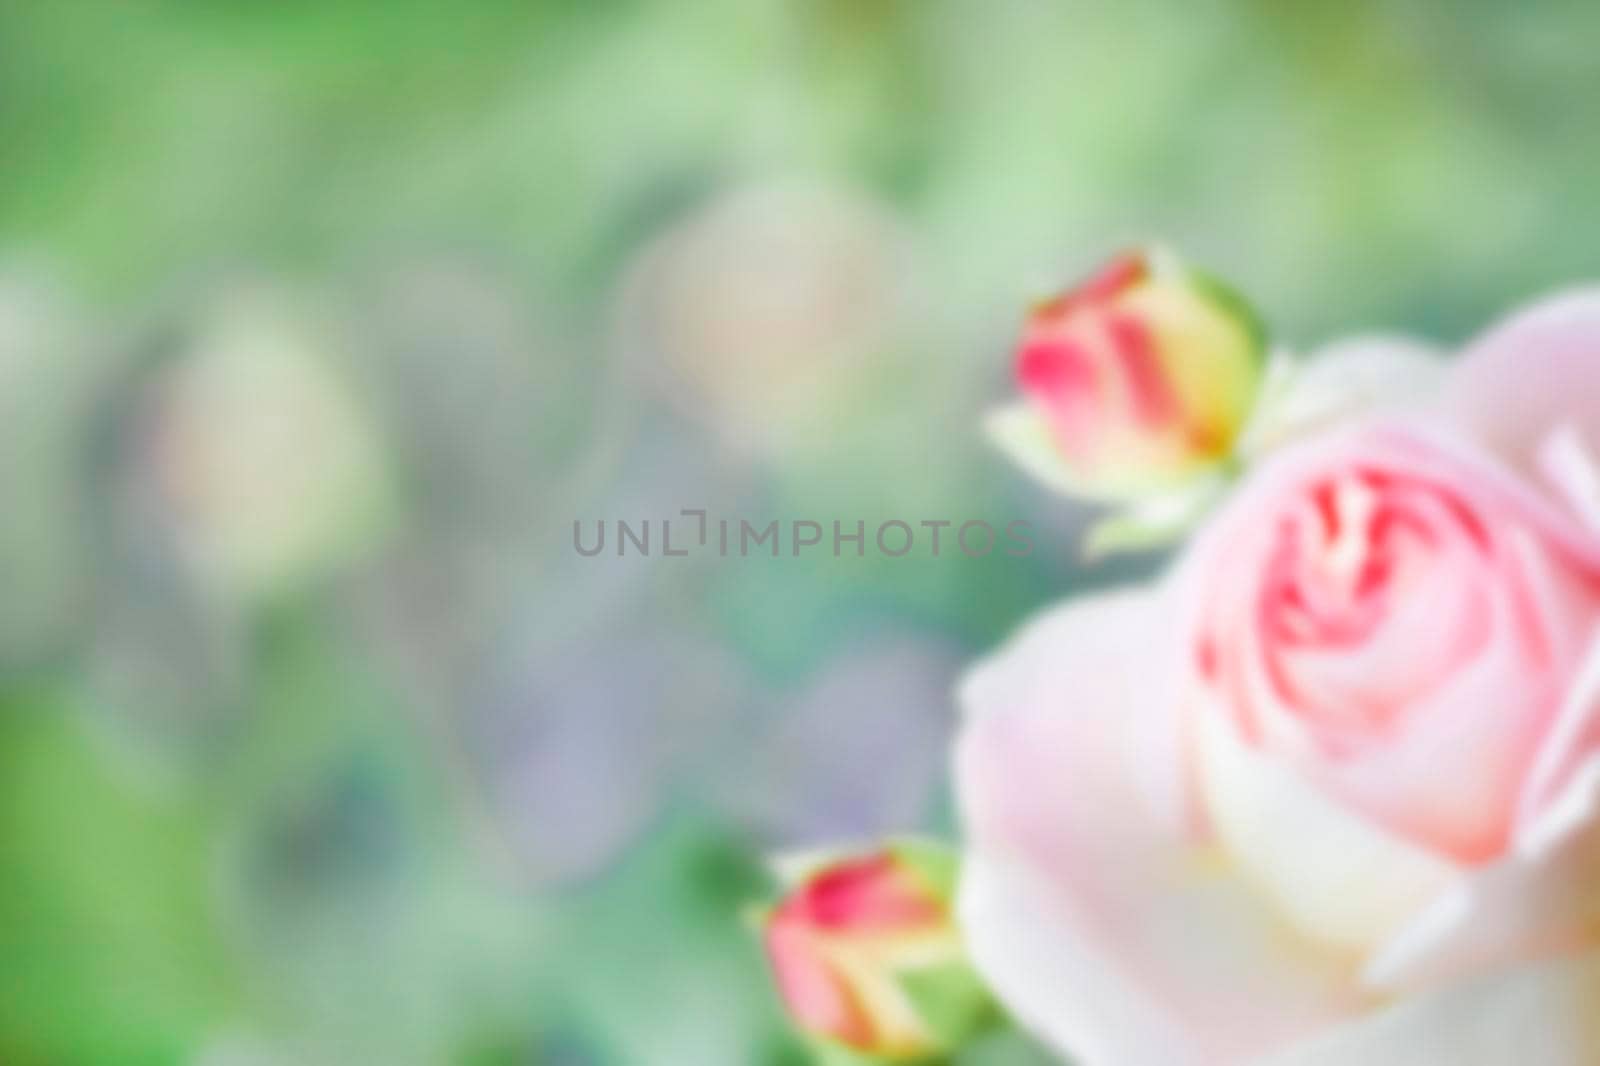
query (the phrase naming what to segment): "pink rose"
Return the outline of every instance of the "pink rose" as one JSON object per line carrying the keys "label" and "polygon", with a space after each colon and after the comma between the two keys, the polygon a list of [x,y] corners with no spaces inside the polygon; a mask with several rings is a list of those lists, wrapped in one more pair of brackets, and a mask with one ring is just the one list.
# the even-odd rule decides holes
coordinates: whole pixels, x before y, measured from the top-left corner
{"label": "pink rose", "polygon": [[[969,850],[958,902],[970,953],[994,990],[1024,1025],[1088,1066],[1164,1066],[1225,1063],[1563,1066],[1600,1061],[1600,478],[1589,456],[1600,455],[1600,290],[1548,301],[1493,331],[1445,370],[1426,409],[1348,419],[1268,453],[1158,583],[1077,600],[1038,619],[968,679],[963,693],[968,719],[957,753],[958,789]],[[1320,362],[1317,373],[1336,380],[1340,361],[1371,366],[1378,347],[1350,344]]]}

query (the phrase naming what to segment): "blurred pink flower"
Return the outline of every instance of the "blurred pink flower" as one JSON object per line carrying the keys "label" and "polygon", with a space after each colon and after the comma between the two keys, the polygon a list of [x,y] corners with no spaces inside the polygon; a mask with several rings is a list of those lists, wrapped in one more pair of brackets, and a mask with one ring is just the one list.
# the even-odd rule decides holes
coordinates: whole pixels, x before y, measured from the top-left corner
{"label": "blurred pink flower", "polygon": [[[1077,601],[1038,620],[969,678],[963,692],[968,719],[957,752],[958,790],[970,851],[959,906],[976,964],[1020,1020],[1089,1066],[1202,1063],[1508,1063],[1544,1066],[1600,1061],[1593,1007],[1600,985],[1600,475],[1590,450],[1600,444],[1600,290],[1547,301],[1489,334],[1441,377],[1433,399],[1407,412],[1348,419],[1267,455],[1161,582]],[[1348,344],[1327,359],[1360,361],[1373,353]]]}

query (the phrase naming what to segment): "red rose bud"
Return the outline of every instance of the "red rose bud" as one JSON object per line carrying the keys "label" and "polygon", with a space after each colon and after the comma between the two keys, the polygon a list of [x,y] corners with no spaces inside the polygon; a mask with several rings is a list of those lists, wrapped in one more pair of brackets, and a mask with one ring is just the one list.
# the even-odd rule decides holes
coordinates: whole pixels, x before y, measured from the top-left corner
{"label": "red rose bud", "polygon": [[1135,252],[1117,258],[1081,286],[1038,304],[1030,314],[1016,357],[1016,377],[1027,402],[995,415],[989,426],[997,441],[1028,469],[1069,494],[1107,500],[1125,500],[1177,489],[1224,467],[1255,404],[1266,360],[1262,331],[1248,307],[1225,286],[1159,252]]}
{"label": "red rose bud", "polygon": [[901,842],[870,852],[826,861],[803,876],[764,920],[764,945],[781,997],[794,1023],[808,1035],[876,1059],[911,1059],[949,1051],[965,1039],[990,1012],[990,998],[970,967],[950,907],[956,862],[950,852],[929,844]]}

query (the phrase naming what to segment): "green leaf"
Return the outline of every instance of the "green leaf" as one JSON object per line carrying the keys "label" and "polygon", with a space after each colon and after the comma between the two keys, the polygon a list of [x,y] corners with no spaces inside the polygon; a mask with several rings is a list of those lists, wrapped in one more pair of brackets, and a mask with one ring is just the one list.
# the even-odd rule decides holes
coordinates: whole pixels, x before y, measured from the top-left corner
{"label": "green leaf", "polygon": [[213,921],[207,831],[197,812],[135,788],[105,763],[64,700],[25,698],[0,700],[0,1062],[163,1063],[186,1059],[213,1028],[225,1022],[235,1007],[235,989]]}

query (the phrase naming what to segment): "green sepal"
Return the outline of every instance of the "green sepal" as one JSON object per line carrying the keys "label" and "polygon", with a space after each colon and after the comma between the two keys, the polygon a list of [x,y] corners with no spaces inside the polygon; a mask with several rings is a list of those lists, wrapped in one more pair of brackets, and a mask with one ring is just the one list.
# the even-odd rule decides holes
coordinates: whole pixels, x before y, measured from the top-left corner
{"label": "green sepal", "polygon": [[998,1021],[1000,1016],[990,993],[970,964],[961,962],[902,974],[899,983],[922,1021],[933,1035],[935,1045],[945,1049],[955,1049],[986,1027]]}

